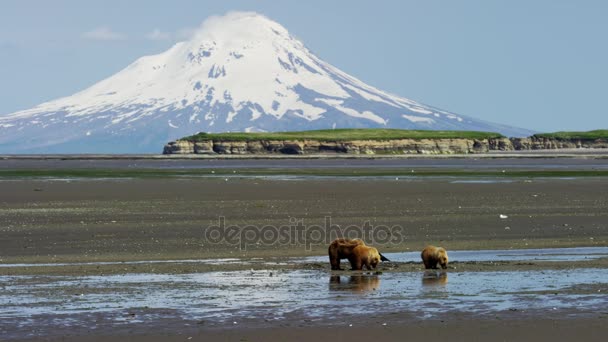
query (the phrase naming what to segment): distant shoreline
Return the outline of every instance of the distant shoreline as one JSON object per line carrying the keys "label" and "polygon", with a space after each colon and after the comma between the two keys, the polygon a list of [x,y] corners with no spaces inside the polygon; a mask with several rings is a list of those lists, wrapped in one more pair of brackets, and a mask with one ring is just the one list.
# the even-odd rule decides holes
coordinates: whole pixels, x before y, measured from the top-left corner
{"label": "distant shoreline", "polygon": [[371,155],[341,154],[336,153],[295,155],[291,154],[244,154],[240,155],[230,154],[134,154],[6,154],[0,155],[0,160],[155,160],[195,160],[234,159],[238,160],[257,159],[373,159],[455,159],[506,158],[608,158],[608,149],[598,148],[580,149],[539,150],[517,151],[495,151],[488,153],[462,154],[382,154]]}

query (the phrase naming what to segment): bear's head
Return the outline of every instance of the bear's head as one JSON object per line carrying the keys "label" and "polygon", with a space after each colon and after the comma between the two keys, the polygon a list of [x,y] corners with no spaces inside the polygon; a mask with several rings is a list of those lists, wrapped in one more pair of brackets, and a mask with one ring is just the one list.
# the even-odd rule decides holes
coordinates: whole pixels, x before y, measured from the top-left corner
{"label": "bear's head", "polygon": [[370,265],[375,269],[381,260],[380,254],[376,248],[371,247],[370,250],[369,259],[370,257]]}
{"label": "bear's head", "polygon": [[442,269],[447,269],[448,260],[448,256],[446,251],[442,248],[439,248],[438,251],[438,260],[440,265]]}

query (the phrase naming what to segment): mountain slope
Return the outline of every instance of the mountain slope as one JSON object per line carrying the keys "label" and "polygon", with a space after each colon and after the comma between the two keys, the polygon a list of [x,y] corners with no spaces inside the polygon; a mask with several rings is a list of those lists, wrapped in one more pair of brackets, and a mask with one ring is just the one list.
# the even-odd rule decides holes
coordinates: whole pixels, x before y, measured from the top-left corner
{"label": "mountain slope", "polygon": [[366,84],[319,59],[279,24],[255,13],[236,12],[206,20],[191,40],[179,43],[161,54],[143,57],[116,74],[74,95],[41,104],[33,108],[0,117],[0,153],[42,152],[71,153],[159,153],[166,142],[201,131],[215,132],[234,131],[280,131],[337,128],[386,128],[494,131],[511,136],[526,135],[530,132],[454,114],[387,93]]}

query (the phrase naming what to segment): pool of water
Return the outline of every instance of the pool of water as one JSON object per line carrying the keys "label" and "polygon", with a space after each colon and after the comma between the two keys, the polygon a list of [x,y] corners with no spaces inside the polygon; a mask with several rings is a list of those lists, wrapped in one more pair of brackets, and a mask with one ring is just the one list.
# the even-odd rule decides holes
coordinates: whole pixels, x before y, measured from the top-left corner
{"label": "pool of water", "polygon": [[378,274],[356,273],[333,273],[323,270],[261,271],[240,271],[185,274],[132,274],[100,276],[0,276],[0,329],[9,337],[30,336],[33,326],[40,333],[55,326],[95,328],[100,319],[107,324],[153,323],[170,317],[188,321],[204,320],[216,324],[232,324],[252,319],[274,322],[288,320],[295,315],[301,320],[326,322],[340,316],[389,313],[403,313],[412,314],[419,318],[431,318],[454,311],[478,315],[486,315],[507,310],[538,311],[569,310],[569,314],[602,312],[608,304],[608,279],[604,270],[588,269],[575,269],[564,271],[450,272],[434,271]]}

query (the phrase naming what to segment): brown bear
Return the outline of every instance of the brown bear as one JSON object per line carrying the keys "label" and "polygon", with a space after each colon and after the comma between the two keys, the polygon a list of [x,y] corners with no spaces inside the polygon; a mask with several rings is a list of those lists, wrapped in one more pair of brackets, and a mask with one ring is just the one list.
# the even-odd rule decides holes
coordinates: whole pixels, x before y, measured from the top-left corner
{"label": "brown bear", "polygon": [[362,270],[364,266],[369,270],[375,269],[377,265],[382,259],[380,254],[376,248],[363,245],[358,245],[353,249],[348,259],[351,264],[352,270]]}
{"label": "brown bear", "polygon": [[328,250],[329,258],[332,270],[343,270],[340,266],[340,259],[348,259],[351,255],[354,248],[360,245],[365,245],[361,239],[335,239],[329,246]]}
{"label": "brown bear", "polygon": [[438,263],[442,269],[447,269],[448,260],[448,256],[446,250],[441,247],[430,246],[430,245],[423,249],[421,255],[424,265],[426,269],[437,269]]}

